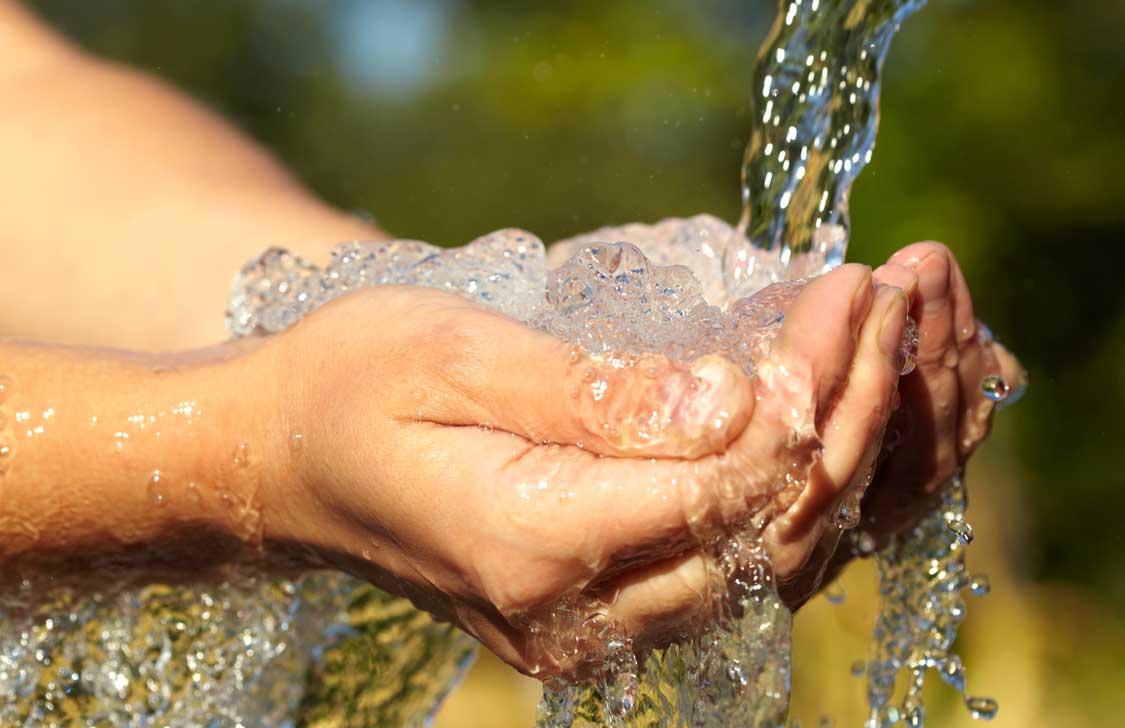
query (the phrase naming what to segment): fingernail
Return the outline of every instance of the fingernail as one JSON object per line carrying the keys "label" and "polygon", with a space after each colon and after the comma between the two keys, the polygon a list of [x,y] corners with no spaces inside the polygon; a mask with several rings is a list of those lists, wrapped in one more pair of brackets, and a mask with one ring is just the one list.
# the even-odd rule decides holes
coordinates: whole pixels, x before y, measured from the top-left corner
{"label": "fingernail", "polygon": [[746,404],[741,397],[737,379],[741,375],[732,364],[717,357],[707,357],[692,364],[692,373],[695,379],[695,386],[682,398],[677,407],[677,416],[689,434],[721,433],[726,430],[729,424]]}
{"label": "fingernail", "polygon": [[866,317],[870,308],[871,298],[873,294],[872,273],[870,267],[865,267],[864,272],[853,294],[850,315],[850,320],[853,332],[858,330],[860,325]]}
{"label": "fingernail", "polygon": [[899,289],[889,289],[891,298],[883,315],[879,336],[880,349],[888,356],[897,357],[901,355],[902,341],[906,323],[907,302],[905,294]]}

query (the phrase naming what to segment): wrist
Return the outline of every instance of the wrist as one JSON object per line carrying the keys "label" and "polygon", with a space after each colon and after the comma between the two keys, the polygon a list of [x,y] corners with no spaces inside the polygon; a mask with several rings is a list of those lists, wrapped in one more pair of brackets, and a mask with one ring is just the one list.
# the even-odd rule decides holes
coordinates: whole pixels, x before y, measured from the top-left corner
{"label": "wrist", "polygon": [[90,579],[103,588],[107,564],[121,580],[157,572],[161,579],[200,578],[212,567],[221,567],[262,553],[260,517],[269,429],[260,402],[270,396],[251,385],[269,380],[244,352],[225,347],[205,355],[154,358],[70,349],[10,345],[3,348],[9,387],[2,406],[9,426],[0,435],[10,446],[0,513],[0,570],[15,579],[49,572],[57,580]]}

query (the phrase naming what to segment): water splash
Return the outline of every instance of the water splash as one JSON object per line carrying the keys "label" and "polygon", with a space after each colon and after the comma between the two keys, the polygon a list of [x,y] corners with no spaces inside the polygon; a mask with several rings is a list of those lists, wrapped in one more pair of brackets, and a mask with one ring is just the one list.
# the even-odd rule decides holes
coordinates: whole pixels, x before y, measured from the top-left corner
{"label": "water splash", "polygon": [[[924,722],[922,691],[927,670],[935,670],[946,683],[965,695],[965,674],[962,660],[952,652],[952,646],[966,613],[962,590],[972,588],[974,593],[987,590],[980,576],[970,578],[965,565],[965,548],[969,542],[961,535],[969,528],[964,516],[967,503],[964,482],[958,475],[943,490],[940,505],[908,534],[895,540],[885,549],[875,554],[878,566],[881,603],[873,635],[872,654],[868,662],[868,702],[872,710],[865,728],[881,728],[894,725],[901,720],[911,726],[922,726]],[[991,718],[998,709],[993,699],[969,698],[974,717]],[[899,704],[892,703],[896,681],[901,675],[905,678],[905,692]]]}

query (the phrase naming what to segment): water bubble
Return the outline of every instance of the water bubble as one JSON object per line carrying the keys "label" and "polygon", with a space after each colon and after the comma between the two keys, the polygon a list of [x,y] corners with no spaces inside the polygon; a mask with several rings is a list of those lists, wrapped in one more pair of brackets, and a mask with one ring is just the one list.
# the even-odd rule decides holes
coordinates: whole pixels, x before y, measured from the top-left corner
{"label": "water bubble", "polygon": [[0,404],[3,404],[10,395],[12,391],[14,382],[10,376],[0,374]]}
{"label": "water bubble", "polygon": [[965,670],[961,658],[956,655],[951,655],[945,662],[941,669],[939,674],[944,681],[960,693],[964,694],[965,688]]}
{"label": "water bubble", "polygon": [[[924,713],[922,698],[925,676],[929,670],[936,670],[942,680],[963,694],[965,678],[961,659],[951,652],[958,629],[965,616],[965,604],[960,592],[971,581],[966,572],[964,546],[972,540],[972,530],[963,518],[966,502],[964,483],[958,472],[941,492],[941,505],[902,538],[896,538],[877,556],[882,600],[874,632],[875,646],[867,670],[868,698],[872,709],[867,725],[877,728],[889,727],[901,720],[910,725],[921,725]],[[900,694],[903,681],[905,677],[906,691],[897,706],[890,703],[895,694]]]}
{"label": "water bubble", "polygon": [[993,402],[1000,402],[1006,399],[1010,392],[1010,388],[1003,378],[997,375],[990,375],[984,379],[981,388],[983,395]]}
{"label": "water bubble", "polygon": [[965,701],[966,706],[974,719],[983,720],[992,720],[998,713],[998,704],[995,699],[987,697],[968,697]]}
{"label": "water bubble", "polygon": [[852,546],[853,554],[862,558],[869,557],[875,552],[876,546],[876,542],[873,536],[867,531],[859,531],[853,535]]}
{"label": "water bubble", "polygon": [[833,516],[833,524],[838,528],[844,530],[853,529],[859,525],[861,519],[860,504],[860,499],[853,494],[848,494],[838,506]]}
{"label": "water bubble", "polygon": [[982,574],[972,576],[969,586],[971,593],[976,596],[981,597],[988,595],[990,591],[990,582],[987,576]]}
{"label": "water bubble", "polygon": [[913,372],[916,367],[917,357],[919,346],[919,333],[917,324],[912,317],[908,317],[906,326],[903,333],[903,340],[900,352],[900,376],[906,376]]}
{"label": "water bubble", "polygon": [[960,542],[965,545],[971,544],[974,538],[972,526],[960,516],[951,517],[947,514],[945,519],[946,525],[958,538]]}
{"label": "water bubble", "polygon": [[4,439],[0,437],[0,475],[6,472],[10,466],[12,454],[12,446]]}

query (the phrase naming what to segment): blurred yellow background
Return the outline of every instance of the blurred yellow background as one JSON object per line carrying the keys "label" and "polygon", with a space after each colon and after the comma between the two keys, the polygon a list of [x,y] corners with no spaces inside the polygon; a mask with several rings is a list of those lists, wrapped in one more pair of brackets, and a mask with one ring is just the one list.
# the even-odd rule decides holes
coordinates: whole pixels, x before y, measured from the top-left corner
{"label": "blurred yellow background", "polygon": [[[1125,288],[1120,281],[1125,265],[1125,1],[935,0],[906,23],[888,58],[878,149],[854,190],[851,259],[876,264],[899,246],[920,239],[942,239],[961,257],[980,315],[1029,366],[1032,385],[1026,401],[999,417],[993,438],[970,468],[971,569],[991,575],[992,596],[974,599],[958,646],[967,663],[969,692],[999,699],[997,726],[1116,726],[1125,723],[1125,479],[1120,444],[1125,438]],[[749,131],[750,65],[776,9],[768,0],[584,0],[543,4],[505,0],[342,0],[332,3],[244,0],[202,4],[183,0],[106,0],[96,3],[37,0],[30,5],[90,49],[164,77],[215,107],[271,148],[315,190],[339,205],[372,212],[391,232],[444,244],[461,244],[494,228],[522,225],[549,241],[602,225],[708,211],[733,220],[737,215],[739,162]],[[806,726],[828,712],[845,725],[859,725],[864,687],[848,670],[863,653],[875,610],[875,576],[868,563],[847,572],[843,605],[812,602],[796,617],[794,712]],[[438,726],[529,726],[539,687],[484,655],[439,716]],[[935,685],[928,705],[932,725],[967,725],[970,720],[943,685]]]}

